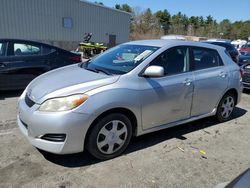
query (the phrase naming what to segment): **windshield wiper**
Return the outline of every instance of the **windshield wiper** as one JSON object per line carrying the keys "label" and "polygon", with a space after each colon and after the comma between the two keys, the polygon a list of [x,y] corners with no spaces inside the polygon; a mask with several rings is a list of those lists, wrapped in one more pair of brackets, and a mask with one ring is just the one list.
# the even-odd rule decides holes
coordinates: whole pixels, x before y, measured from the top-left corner
{"label": "windshield wiper", "polygon": [[106,74],[107,75],[113,75],[111,73],[105,70],[96,68],[94,70],[97,72],[101,72]]}
{"label": "windshield wiper", "polygon": [[101,69],[96,68],[92,69],[92,68],[85,67],[85,69],[93,72],[97,73],[101,72],[107,75],[113,75],[109,72]]}
{"label": "windshield wiper", "polygon": [[93,72],[97,73],[100,72],[95,69],[93,69],[85,67],[85,69]]}
{"label": "windshield wiper", "polygon": [[87,67],[91,59],[88,59],[88,60],[81,63],[80,64],[79,66],[82,68],[83,68]]}
{"label": "windshield wiper", "polygon": [[112,75],[109,71],[97,68],[89,68],[88,66],[91,59],[90,59],[86,61],[81,63],[79,66],[82,68],[85,68],[87,70],[98,73],[101,72],[107,75]]}

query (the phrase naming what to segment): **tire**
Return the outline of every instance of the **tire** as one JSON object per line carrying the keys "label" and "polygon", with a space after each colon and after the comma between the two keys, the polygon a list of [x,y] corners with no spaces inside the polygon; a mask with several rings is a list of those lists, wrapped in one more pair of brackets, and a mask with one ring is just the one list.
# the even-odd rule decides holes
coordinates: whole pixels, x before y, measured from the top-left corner
{"label": "tire", "polygon": [[125,115],[118,113],[114,113],[116,114],[112,114],[108,115],[97,122],[90,131],[90,132],[87,137],[86,144],[86,148],[90,154],[94,156],[95,158],[103,160],[107,160],[118,156],[124,152],[124,151],[127,147],[131,139],[132,135],[132,125],[130,120]]}
{"label": "tire", "polygon": [[215,116],[218,121],[221,122],[225,122],[231,119],[236,103],[236,96],[232,93],[229,92],[224,95],[219,103],[218,108],[217,106],[217,111]]}

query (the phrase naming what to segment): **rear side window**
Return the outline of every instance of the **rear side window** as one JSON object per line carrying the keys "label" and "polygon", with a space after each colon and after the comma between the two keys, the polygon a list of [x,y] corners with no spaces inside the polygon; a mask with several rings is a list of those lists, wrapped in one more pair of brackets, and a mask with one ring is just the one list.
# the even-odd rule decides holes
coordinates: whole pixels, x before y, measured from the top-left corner
{"label": "rear side window", "polygon": [[163,66],[164,70],[165,75],[173,75],[183,73],[189,71],[189,52],[188,48],[183,46],[178,46],[180,47],[175,47],[167,50],[160,55],[149,64],[151,65]]}
{"label": "rear side window", "polygon": [[193,61],[193,66],[194,70],[198,70],[210,68],[220,66],[222,65],[222,62],[220,57],[217,51],[215,50],[204,48],[194,47],[193,49],[192,47]]}
{"label": "rear side window", "polygon": [[7,43],[0,43],[0,57],[2,57],[6,55],[6,51]]}
{"label": "rear side window", "polygon": [[47,46],[42,46],[42,54],[45,55],[52,53],[56,51],[55,49]]}
{"label": "rear side window", "polygon": [[39,46],[27,44],[21,43],[14,43],[14,55],[17,56],[22,56],[35,55],[39,55],[41,52],[41,47]]}

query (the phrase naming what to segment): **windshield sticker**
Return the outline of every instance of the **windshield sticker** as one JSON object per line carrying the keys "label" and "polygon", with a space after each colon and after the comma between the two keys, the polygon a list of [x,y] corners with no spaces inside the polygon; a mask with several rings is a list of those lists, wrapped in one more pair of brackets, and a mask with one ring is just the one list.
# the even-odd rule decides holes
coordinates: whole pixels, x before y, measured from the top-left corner
{"label": "windshield sticker", "polygon": [[140,60],[144,59],[150,55],[153,51],[151,50],[145,50],[145,51],[138,55],[134,60],[135,61],[142,61]]}

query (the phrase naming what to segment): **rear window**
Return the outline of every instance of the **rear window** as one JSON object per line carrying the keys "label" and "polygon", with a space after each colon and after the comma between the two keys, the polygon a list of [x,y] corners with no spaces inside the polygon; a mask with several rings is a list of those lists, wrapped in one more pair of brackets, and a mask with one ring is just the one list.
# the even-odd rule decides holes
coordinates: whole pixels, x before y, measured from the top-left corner
{"label": "rear window", "polygon": [[41,47],[39,46],[27,44],[21,43],[14,43],[14,55],[16,56],[20,56],[35,55],[39,55],[41,51]]}
{"label": "rear window", "polygon": [[198,70],[210,68],[220,66],[222,65],[222,62],[220,57],[217,51],[215,50],[204,48],[194,47],[196,48],[192,48],[193,56],[193,65],[195,70]]}

